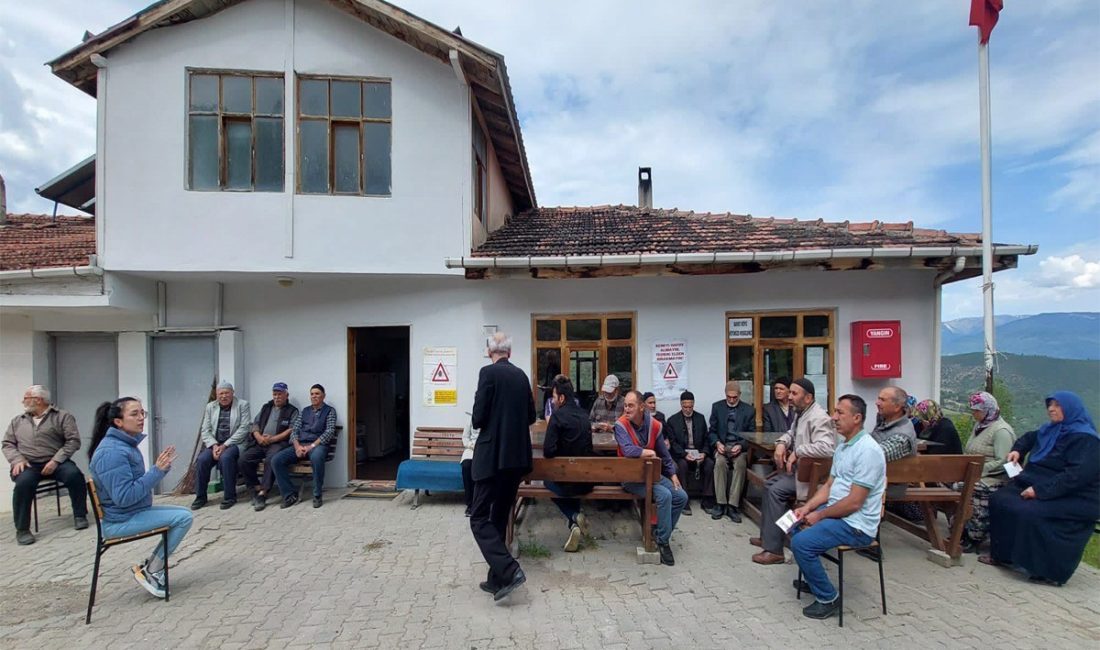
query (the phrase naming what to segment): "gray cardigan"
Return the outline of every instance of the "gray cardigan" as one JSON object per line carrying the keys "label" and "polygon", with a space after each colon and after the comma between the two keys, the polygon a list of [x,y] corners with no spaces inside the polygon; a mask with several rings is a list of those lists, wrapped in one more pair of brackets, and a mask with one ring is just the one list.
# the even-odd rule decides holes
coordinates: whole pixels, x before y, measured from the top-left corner
{"label": "gray cardigan", "polygon": [[[249,434],[252,420],[249,402],[235,397],[230,407],[230,429],[231,433],[226,443],[236,445],[243,449],[249,446],[251,439]],[[215,436],[220,406],[219,402],[215,399],[206,405],[204,415],[200,429],[200,433],[204,446],[211,447],[218,443]]]}

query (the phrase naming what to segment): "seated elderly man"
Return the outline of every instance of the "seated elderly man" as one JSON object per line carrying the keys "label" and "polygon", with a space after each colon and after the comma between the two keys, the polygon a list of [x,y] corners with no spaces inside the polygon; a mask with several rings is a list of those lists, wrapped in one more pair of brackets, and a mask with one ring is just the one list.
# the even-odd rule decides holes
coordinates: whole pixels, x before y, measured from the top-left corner
{"label": "seated elderly man", "polygon": [[290,477],[290,466],[300,460],[308,459],[312,467],[313,487],[313,508],[319,508],[323,505],[322,494],[326,463],[333,451],[336,439],[336,410],[325,402],[325,391],[323,385],[315,384],[310,388],[310,405],[299,412],[293,423],[290,436],[291,446],[276,454],[272,461],[278,486],[283,500],[280,508],[288,508],[300,501]]}
{"label": "seated elderly man", "polygon": [[[695,477],[702,480],[702,507],[706,509],[714,498],[714,462],[710,449],[706,416],[694,410],[695,396],[691,391],[684,391],[680,397],[681,410],[669,417],[664,428],[669,445],[669,451],[677,466],[677,472],[681,485],[686,485],[689,469],[693,469]],[[690,500],[685,506],[682,514],[691,516]]]}
{"label": "seated elderly man", "polygon": [[741,387],[737,381],[728,381],[724,387],[725,399],[717,401],[712,405],[709,426],[710,449],[714,457],[714,484],[716,504],[710,513],[713,519],[717,520],[725,516],[735,523],[742,523],[739,507],[747,470],[747,456],[748,446],[741,433],[755,431],[755,408],[741,400]]}
{"label": "seated elderly man", "polygon": [[[661,432],[661,424],[647,412],[640,392],[632,389],[624,398],[624,412],[615,424],[614,432],[620,455],[630,458],[657,458],[661,460],[662,474],[661,481],[652,487],[657,512],[656,539],[661,563],[670,566],[674,565],[675,561],[670,545],[670,537],[675,528],[688,497],[682,487],[676,474],[676,468]],[[644,498],[646,489],[644,483],[627,483],[622,487],[629,492]]]}
{"label": "seated elderly man", "polygon": [[840,545],[866,546],[872,542],[877,532],[881,517],[882,496],[885,489],[886,463],[882,448],[869,436],[862,431],[867,407],[863,399],[854,395],[844,395],[838,399],[832,418],[837,430],[844,440],[836,449],[829,479],[805,505],[793,512],[798,523],[792,533],[791,550],[816,601],[802,610],[808,618],[823,619],[836,613],[841,605],[838,596],[821,563],[820,556],[827,551]]}
{"label": "seated elderly man", "polygon": [[[254,510],[260,511],[266,508],[266,496],[274,484],[274,472],[273,457],[288,446],[294,420],[298,415],[298,408],[289,403],[288,388],[285,382],[276,382],[272,388],[272,400],[263,406],[252,425],[252,436],[254,444],[241,453],[239,467],[247,487],[253,491],[252,503]],[[260,461],[264,463],[263,481],[258,480],[257,472]]]}
{"label": "seated elderly man", "polygon": [[620,392],[620,383],[618,377],[610,373],[603,381],[600,394],[596,397],[590,410],[589,418],[595,431],[610,432],[614,430],[615,421],[623,414],[624,406],[624,399]]}
{"label": "seated elderly man", "polygon": [[[917,437],[915,429],[909,416],[907,404],[909,397],[905,390],[895,386],[888,386],[880,390],[876,402],[878,413],[876,424],[870,435],[882,447],[887,463],[917,455]],[[922,522],[924,518],[922,510],[917,504],[910,502],[901,502],[888,505],[889,510],[911,521]],[[892,484],[887,487],[887,498],[892,499],[903,498],[906,492],[906,484]],[[874,556],[874,551],[859,551],[860,554],[870,557]]]}
{"label": "seated elderly man", "polygon": [[37,541],[30,529],[31,508],[39,482],[43,480],[56,480],[65,486],[70,496],[76,530],[88,528],[85,477],[70,457],[82,446],[75,419],[71,414],[50,404],[50,392],[41,385],[33,385],[26,390],[23,397],[24,413],[12,419],[3,438],[2,449],[11,467],[11,477],[15,484],[13,494],[13,509],[17,544],[28,545]]}
{"label": "seated elderly man", "polygon": [[195,460],[196,482],[196,496],[191,505],[191,510],[197,510],[207,505],[207,494],[211,473],[214,466],[218,466],[222,476],[224,496],[220,508],[224,510],[232,507],[237,502],[236,482],[240,451],[247,445],[251,422],[251,414],[249,402],[235,397],[233,385],[225,380],[217,385],[216,399],[207,404],[200,428],[200,433],[204,448]]}
{"label": "seated elderly man", "polygon": [[792,381],[790,392],[791,404],[799,413],[791,430],[777,439],[773,457],[778,472],[765,483],[765,491],[761,506],[761,536],[750,538],[750,544],[762,547],[761,551],[752,556],[753,562],[765,565],[784,564],[783,547],[784,533],[775,523],[785,512],[792,497],[806,498],[810,488],[808,482],[797,481],[797,466],[800,460],[806,458],[831,458],[837,441],[835,427],[827,412],[815,399],[815,388],[812,382],[802,377]]}

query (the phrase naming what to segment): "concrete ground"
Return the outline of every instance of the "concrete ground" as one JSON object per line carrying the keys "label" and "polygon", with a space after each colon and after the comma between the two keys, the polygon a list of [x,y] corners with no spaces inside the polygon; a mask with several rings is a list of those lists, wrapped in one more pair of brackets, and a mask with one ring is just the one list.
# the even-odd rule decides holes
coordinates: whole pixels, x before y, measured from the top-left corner
{"label": "concrete ground", "polygon": [[[673,537],[676,567],[636,564],[637,531],[626,513],[591,512],[591,541],[579,554],[561,552],[566,528],[550,502],[536,503],[520,529],[528,583],[499,604],[476,587],[486,574],[457,497],[423,497],[421,508],[411,511],[409,494],[392,499],[350,499],[328,490],[324,508],[312,509],[308,500],[286,511],[273,506],[258,514],[243,501],[227,512],[212,506],[198,512],[194,526],[173,558],[171,602],[153,599],[132,580],[128,567],[146,556],[152,544],[140,542],[111,549],[105,555],[92,625],[83,625],[94,552],[95,530],[74,531],[67,504],[62,517],[44,507],[38,543],[17,547],[11,527],[0,536],[0,648],[325,648],[554,648],[900,647],[1095,648],[1100,640],[1100,572],[1083,565],[1064,588],[1032,585],[1016,573],[981,565],[968,555],[963,566],[945,570],[925,559],[925,543],[886,524],[883,532],[889,616],[881,613],[875,564],[854,555],[846,565],[846,625],[803,618],[792,587],[795,565],[761,566],[751,564],[753,524],[713,521],[696,506]],[[165,503],[187,504],[190,499],[158,499]]]}

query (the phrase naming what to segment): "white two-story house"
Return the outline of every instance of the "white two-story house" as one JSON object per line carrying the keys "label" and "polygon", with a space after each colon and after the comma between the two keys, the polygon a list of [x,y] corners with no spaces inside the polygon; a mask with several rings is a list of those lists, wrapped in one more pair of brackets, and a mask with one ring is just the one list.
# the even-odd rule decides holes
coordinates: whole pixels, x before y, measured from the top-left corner
{"label": "white two-story house", "polygon": [[[851,391],[870,397],[889,382],[922,397],[938,394],[939,286],[977,273],[980,238],[895,224],[849,224],[686,213],[651,208],[649,169],[640,172],[640,205],[539,209],[503,56],[379,0],[166,0],[88,39],[49,63],[57,76],[96,98],[98,119],[94,174],[94,209],[95,256],[65,272],[0,271],[2,395],[8,405],[31,382],[53,386],[59,405],[75,412],[86,437],[95,403],[123,394],[141,397],[150,413],[148,453],[173,443],[187,454],[193,447],[203,407],[216,380],[230,380],[257,411],[276,380],[289,383],[293,402],[304,406],[309,385],[322,383],[343,427],[327,481],[333,487],[355,479],[392,479],[416,425],[462,425],[470,408],[488,333],[503,329],[515,337],[513,359],[538,385],[556,362],[589,400],[606,373],[618,374],[626,386],[659,390],[664,411],[676,410],[678,391],[688,386],[703,405],[721,397],[726,380],[742,381],[746,400],[760,405],[777,375],[812,376],[824,405]],[[881,378],[866,378],[853,368],[852,322],[897,321],[901,364]],[[997,269],[1010,268],[1034,246],[997,246]],[[180,462],[160,489],[169,491],[186,469]]]}

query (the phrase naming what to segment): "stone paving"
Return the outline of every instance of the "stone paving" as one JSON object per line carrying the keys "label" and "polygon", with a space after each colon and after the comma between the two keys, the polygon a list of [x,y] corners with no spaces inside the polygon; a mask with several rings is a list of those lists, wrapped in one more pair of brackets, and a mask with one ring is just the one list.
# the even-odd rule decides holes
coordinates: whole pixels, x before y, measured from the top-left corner
{"label": "stone paving", "polygon": [[[342,499],[330,489],[323,508],[314,510],[307,501],[286,511],[275,506],[257,514],[243,501],[227,512],[211,506],[197,513],[195,524],[173,559],[171,602],[155,600],[131,580],[127,566],[144,558],[152,544],[129,544],[106,552],[92,625],[83,625],[96,531],[73,531],[67,506],[61,518],[45,507],[38,544],[19,548],[6,520],[0,546],[0,647],[7,648],[428,648],[553,648],[904,647],[1071,648],[1096,647],[1100,641],[1100,572],[1083,566],[1062,589],[1032,585],[1015,573],[981,565],[968,555],[963,567],[944,569],[925,560],[925,543],[888,525],[883,530],[889,615],[880,614],[876,566],[857,556],[847,563],[845,626],[803,618],[791,584],[795,565],[760,567],[750,562],[755,525],[712,520],[697,507],[673,537],[676,567],[636,564],[637,534],[626,513],[591,512],[592,546],[572,555],[560,551],[565,526],[549,501],[533,506],[519,532],[526,550],[541,544],[550,556],[521,558],[529,582],[499,604],[476,587],[486,574],[457,497],[422,497],[420,509],[411,510],[409,494],[390,499]],[[185,505],[189,499],[159,499]]]}

